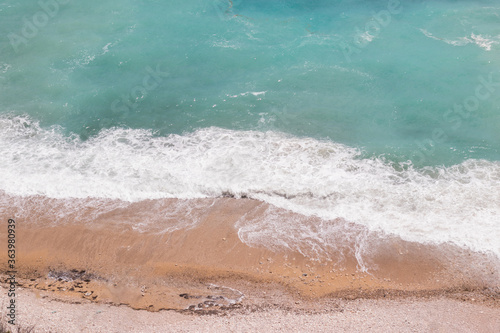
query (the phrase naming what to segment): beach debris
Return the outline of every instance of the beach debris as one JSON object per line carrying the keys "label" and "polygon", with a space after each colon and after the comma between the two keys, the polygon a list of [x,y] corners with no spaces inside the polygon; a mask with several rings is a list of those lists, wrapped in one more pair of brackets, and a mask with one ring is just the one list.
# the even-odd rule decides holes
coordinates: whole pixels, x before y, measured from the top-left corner
{"label": "beach debris", "polygon": [[76,280],[80,280],[88,283],[92,280],[103,279],[91,273],[90,273],[85,270],[72,269],[70,270],[50,270],[47,276],[50,279],[56,280],[60,282],[71,282]]}

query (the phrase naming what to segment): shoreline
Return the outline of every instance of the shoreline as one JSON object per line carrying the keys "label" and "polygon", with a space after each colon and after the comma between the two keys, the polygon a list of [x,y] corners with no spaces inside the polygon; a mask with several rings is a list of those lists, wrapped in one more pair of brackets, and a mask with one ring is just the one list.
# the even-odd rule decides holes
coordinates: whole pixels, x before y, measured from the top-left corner
{"label": "shoreline", "polygon": [[[381,297],[385,294],[406,295],[453,293],[459,290],[487,290],[495,295],[499,289],[495,262],[489,263],[487,256],[449,246],[426,245],[404,241],[395,237],[383,237],[357,229],[365,243],[370,245],[371,254],[364,254],[362,261],[371,268],[367,271],[360,270],[360,259],[356,244],[349,243],[352,238],[346,238],[345,244],[334,249],[328,258],[308,257],[298,251],[276,250],[261,246],[250,246],[241,241],[236,225],[251,212],[255,215],[256,208],[268,205],[255,200],[226,198],[183,201],[182,205],[193,203],[202,214],[198,215],[191,207],[189,211],[197,221],[195,225],[166,232],[159,229],[141,230],[137,228],[138,218],[160,204],[176,212],[170,219],[186,219],[185,212],[179,209],[180,200],[172,199],[142,202],[126,208],[117,208],[100,215],[89,209],[82,216],[93,217],[91,224],[84,218],[69,220],[65,223],[55,223],[62,200],[50,200],[40,207],[40,203],[32,198],[26,198],[24,208],[31,203],[44,210],[43,216],[35,209],[6,213],[17,218],[18,274],[19,281],[26,280],[22,285],[34,289],[53,289],[58,292],[73,295],[76,291],[64,285],[86,280],[93,284],[92,297],[95,301],[109,301],[137,308],[163,309],[190,306],[175,299],[183,285],[188,289],[223,280],[246,281],[253,285],[270,284],[278,286],[293,297],[302,298],[337,297],[341,295],[355,295],[349,297]],[[172,300],[160,300],[156,295],[170,285],[178,286],[168,292],[172,294]],[[1,273],[6,272],[6,253],[2,253]],[[120,292],[115,290],[118,285],[125,290]],[[342,226],[346,221],[336,221]],[[2,237],[7,230],[0,230]],[[294,218],[293,213],[289,213],[289,218]],[[497,293],[494,303],[498,302]]]}
{"label": "shoreline", "polygon": [[[280,311],[284,313],[303,313],[320,315],[327,309],[334,310],[346,302],[386,302],[419,303],[441,301],[484,307],[499,312],[500,306],[497,263],[486,255],[463,250],[450,245],[423,245],[356,229],[370,249],[370,253],[363,253],[362,260],[370,268],[367,272],[360,269],[360,256],[350,238],[327,257],[311,258],[295,250],[272,249],[262,246],[249,246],[241,240],[236,226],[252,212],[255,216],[256,208],[268,205],[257,200],[226,198],[181,201],[175,199],[153,200],[97,213],[90,206],[61,222],[60,207],[67,205],[84,207],[83,200],[68,201],[30,197],[16,200],[25,200],[16,208],[4,207],[5,216],[16,217],[17,277],[18,289],[36,298],[62,301],[61,306],[91,304],[98,306],[126,306],[132,309],[153,312],[173,311],[182,314],[241,315],[257,312]],[[160,206],[176,212],[167,218],[175,223],[187,217],[181,206],[189,211],[196,222],[184,228],[177,227],[168,232],[156,225],[140,225],[140,218]],[[1,254],[0,275],[2,287],[6,287],[6,252]],[[6,239],[6,228],[0,231],[0,239]],[[347,222],[340,220],[332,222],[344,226]]]}

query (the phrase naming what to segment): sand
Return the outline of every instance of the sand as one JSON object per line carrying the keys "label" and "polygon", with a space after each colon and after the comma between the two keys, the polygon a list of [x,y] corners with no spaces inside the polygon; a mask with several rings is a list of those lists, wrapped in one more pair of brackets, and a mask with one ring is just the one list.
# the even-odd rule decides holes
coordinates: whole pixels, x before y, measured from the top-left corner
{"label": "sand", "polygon": [[[114,201],[97,202],[81,199],[68,201],[38,197],[16,198],[2,194],[2,215],[16,220],[17,271],[19,324],[36,325],[37,331],[67,332],[162,331],[318,331],[336,327],[341,331],[467,331],[490,332],[499,331],[500,305],[497,263],[486,255],[466,251],[450,245],[424,245],[366,231],[340,220],[330,222],[342,227],[351,237],[339,238],[339,246],[321,250],[328,255],[312,257],[299,248],[242,242],[241,223],[246,219],[258,219],[268,205],[255,200],[227,198],[187,200],[168,199],[148,201],[127,205]],[[362,261],[369,271],[363,271],[354,241],[361,236],[369,251],[363,253]],[[3,287],[6,287],[6,250],[0,256]],[[0,231],[0,248],[6,248],[6,224]],[[283,212],[284,220],[296,218],[293,213]],[[2,292],[2,301],[7,302],[6,292]]]}
{"label": "sand", "polygon": [[461,301],[439,298],[432,299],[368,300],[361,299],[352,301],[335,300],[331,309],[318,309],[318,313],[268,308],[257,310],[237,310],[211,315],[197,315],[181,313],[173,311],[149,312],[144,310],[134,310],[125,306],[115,306],[84,301],[80,304],[70,304],[52,300],[48,295],[35,296],[31,291],[22,290],[18,298],[20,306],[18,318],[27,327],[34,326],[36,332],[469,332],[500,332],[500,309]]}

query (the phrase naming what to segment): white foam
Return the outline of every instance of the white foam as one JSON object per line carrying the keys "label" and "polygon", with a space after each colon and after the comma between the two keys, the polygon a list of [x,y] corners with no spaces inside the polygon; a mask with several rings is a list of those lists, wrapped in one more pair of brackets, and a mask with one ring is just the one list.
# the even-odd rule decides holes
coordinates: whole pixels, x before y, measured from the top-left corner
{"label": "white foam", "polygon": [[87,225],[120,224],[139,232],[148,232],[165,233],[194,228],[210,214],[210,208],[217,200],[216,198],[187,200],[172,199],[149,200],[138,202],[132,202],[100,198],[76,199],[55,199],[44,196],[34,196],[22,197],[14,195],[9,195],[0,190],[0,215],[14,217],[19,220],[28,221],[32,225],[45,225],[49,222],[57,226],[78,223],[82,223]]}
{"label": "white foam", "polygon": [[107,43],[102,49],[103,53],[100,55],[103,55],[109,52],[109,46],[113,46],[113,43]]}
{"label": "white foam", "polygon": [[491,39],[486,38],[480,35],[471,34],[471,38],[475,44],[482,48],[483,48],[488,51],[491,51],[492,44],[499,44],[499,42]]}
{"label": "white foam", "polygon": [[475,44],[480,47],[487,51],[491,51],[492,45],[500,43],[498,41],[494,40],[490,37],[487,38],[481,35],[476,35],[472,33],[469,38],[468,36],[464,37],[460,37],[453,40],[451,39],[442,38],[434,36],[433,34],[424,29],[419,30],[427,37],[433,39],[442,41],[450,45],[457,46],[464,46],[468,44]]}
{"label": "white foam", "polygon": [[9,64],[4,63],[0,63],[0,72],[2,73],[6,73],[12,66]]}
{"label": "white foam", "polygon": [[348,256],[353,255],[356,259],[360,270],[367,271],[369,266],[373,268],[373,263],[367,264],[366,261],[374,246],[371,242],[378,238],[365,227],[347,222],[341,219],[333,220],[324,220],[318,217],[310,217],[299,214],[292,214],[288,211],[271,205],[259,205],[240,218],[236,225],[239,238],[245,243],[252,246],[264,246],[276,252],[287,250],[300,253],[306,257],[321,260],[333,260],[338,264]]}
{"label": "white foam", "polygon": [[489,251],[500,255],[500,163],[481,160],[469,160],[455,166],[415,169],[410,165],[394,166],[380,159],[362,159],[358,150],[334,142],[292,137],[273,132],[235,131],[216,128],[207,128],[183,135],[156,137],[150,131],[116,128],[103,131],[96,137],[84,142],[77,138],[63,136],[57,128],[43,129],[28,117],[0,117],[0,189],[17,196],[41,195],[53,198],[102,198],[135,201],[158,198],[191,198],[214,197],[229,193],[259,199],[298,213],[317,216],[325,220],[331,220],[339,217],[366,226],[371,230],[380,230],[413,241],[438,243],[449,242],[478,251]]}
{"label": "white foam", "polygon": [[264,95],[268,92],[266,91],[261,91],[259,92],[247,92],[241,93],[238,95],[228,95],[230,94],[226,95],[231,98],[236,98],[240,96],[246,96],[251,94],[252,95],[256,97],[261,96],[259,95]]}

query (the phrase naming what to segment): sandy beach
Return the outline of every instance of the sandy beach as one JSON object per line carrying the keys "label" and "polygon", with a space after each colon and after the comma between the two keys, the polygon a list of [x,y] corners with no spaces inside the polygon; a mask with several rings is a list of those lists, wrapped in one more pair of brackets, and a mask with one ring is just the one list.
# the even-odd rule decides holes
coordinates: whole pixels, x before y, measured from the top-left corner
{"label": "sandy beach", "polygon": [[[298,251],[245,244],[240,228],[243,219],[253,219],[269,205],[255,200],[227,198],[180,201],[175,199],[145,201],[116,208],[117,202],[105,202],[109,209],[79,200],[65,201],[40,197],[17,198],[3,195],[4,215],[16,218],[17,269],[19,324],[35,325],[40,332],[117,331],[127,327],[126,331],[212,331],[222,328],[229,331],[263,331],[280,331],[323,330],[331,324],[351,332],[361,322],[373,331],[383,331],[388,323],[394,324],[392,331],[428,331],[433,324],[437,331],[464,331],[493,332],[498,330],[500,311],[498,279],[494,261],[482,254],[464,251],[452,246],[432,246],[409,242],[393,237],[380,237],[360,229],[348,229],[358,237],[363,234],[371,250],[360,257],[349,236],[326,257],[312,258]],[[147,223],[150,212],[158,212],[159,208],[174,211],[167,225]],[[73,206],[87,207],[61,219],[63,208]],[[7,287],[7,257],[2,253],[3,288]],[[158,322],[158,328],[144,329],[139,322]],[[107,313],[90,321],[80,312],[89,313]],[[7,227],[0,234],[4,248]],[[60,313],[61,320],[48,320],[55,313]],[[193,222],[188,227],[177,225],[186,220]],[[415,324],[406,326],[405,315]],[[2,302],[8,302],[6,292],[2,292]],[[371,319],[365,321],[357,314],[362,313]],[[362,271],[360,260],[367,266],[368,270]],[[291,212],[283,212],[289,218],[295,218]],[[437,320],[448,315],[449,322]],[[237,326],[242,321],[251,326]],[[344,221],[332,221],[342,226]]]}
{"label": "sandy beach", "polygon": [[255,1],[217,0],[163,1],[114,0],[78,1],[0,1],[0,168],[0,333],[85,332],[500,332],[500,0],[431,0]]}
{"label": "sandy beach", "polygon": [[500,309],[494,307],[441,297],[433,298],[408,298],[391,300],[377,299],[361,299],[353,300],[333,299],[329,301],[314,302],[315,310],[282,309],[271,306],[259,309],[236,309],[209,315],[198,315],[194,313],[170,311],[152,312],[144,310],[134,310],[129,307],[97,303],[86,300],[73,301],[69,300],[55,300],[45,292],[36,294],[26,289],[19,292],[19,319],[25,327],[34,327],[34,332],[361,332],[497,332],[500,328]]}

